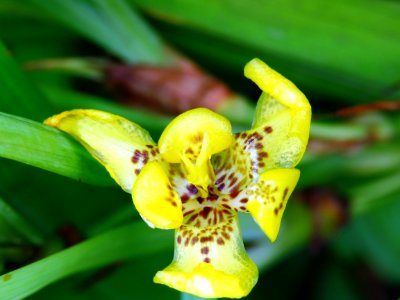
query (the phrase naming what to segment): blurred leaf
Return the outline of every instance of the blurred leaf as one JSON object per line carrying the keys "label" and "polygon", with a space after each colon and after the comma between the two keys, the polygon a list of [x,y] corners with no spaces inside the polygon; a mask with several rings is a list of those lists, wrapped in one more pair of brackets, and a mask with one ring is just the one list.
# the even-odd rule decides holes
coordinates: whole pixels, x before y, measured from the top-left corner
{"label": "blurred leaf", "polygon": [[[46,239],[56,236],[60,237],[60,230],[65,227],[74,228],[81,237],[85,237],[95,225],[124,206],[132,203],[130,195],[124,192],[117,185],[109,186],[101,186],[89,184],[65,177],[54,174],[39,168],[32,168],[31,166],[6,159],[0,159],[0,182],[7,181],[7,174],[13,172],[16,168],[19,174],[10,182],[6,186],[0,185],[0,194],[7,202],[11,206],[22,215],[29,223],[33,225],[46,235]],[[130,217],[125,224],[133,219]],[[134,219],[135,217],[134,212],[131,213]]]}
{"label": "blurred leaf", "polygon": [[86,1],[68,0],[70,1],[58,0],[54,0],[51,5],[40,0],[30,0],[28,1],[47,13],[53,18],[92,40],[127,62],[142,63],[165,63],[168,59],[164,47],[156,34],[142,19],[124,0],[117,0],[112,1],[108,0],[100,1],[94,0]]}
{"label": "blurred leaf", "polygon": [[337,266],[331,264],[325,267],[320,277],[320,281],[313,292],[314,299],[329,300],[344,299],[348,300],[365,299],[358,292],[350,275],[351,274],[346,273]]}
{"label": "blurred leaf", "polygon": [[42,244],[44,240],[44,238],[40,232],[39,232],[9,205],[0,197],[0,220],[3,220],[10,225],[17,231],[25,238],[30,242],[37,245]]}
{"label": "blurred leaf", "polygon": [[349,192],[352,197],[351,208],[351,212],[355,215],[364,214],[362,213],[373,211],[380,206],[384,206],[385,202],[383,202],[383,199],[391,195],[396,195],[397,201],[400,194],[400,173],[397,169],[396,172],[391,173],[387,175],[377,179],[364,182],[358,186],[352,188]]}
{"label": "blurred leaf", "polygon": [[[214,62],[221,65],[242,64],[256,54],[295,82],[315,94],[327,95],[351,101],[366,101],[370,99],[384,96],[389,87],[399,82],[400,78],[397,71],[400,67],[400,61],[396,58],[400,52],[400,21],[397,17],[400,13],[400,4],[395,1],[337,1],[327,4],[323,1],[309,0],[299,3],[289,0],[279,2],[266,0],[254,2],[250,5],[245,1],[232,0],[221,2],[207,2],[180,0],[170,2],[154,0],[129,0],[141,7],[152,16],[179,29],[190,29],[186,35],[180,31],[173,31],[167,35],[169,40],[179,41],[179,45],[183,47],[187,44],[196,43],[190,48],[201,56],[205,52],[211,66]],[[161,24],[158,28],[167,32],[169,28]],[[225,42],[216,53],[215,43],[220,44]],[[233,61],[232,52],[237,54]]]}
{"label": "blurred leaf", "polygon": [[0,111],[31,118],[31,119],[42,120],[54,112],[52,106],[46,101],[45,97],[41,95],[36,86],[29,81],[21,71],[17,65],[12,59],[10,54],[0,41],[0,85],[1,89],[0,98]]}
{"label": "blurred leaf", "polygon": [[[295,202],[291,199],[285,212],[278,239],[273,244],[269,242],[265,236],[258,240],[256,245],[248,251],[250,256],[258,266],[261,272],[267,268],[278,263],[280,261],[291,254],[301,249],[310,239],[312,228],[310,212],[301,204]],[[246,228],[242,229],[245,233]],[[255,223],[253,226],[257,226]]]}
{"label": "blurred leaf", "polygon": [[339,255],[347,260],[359,261],[361,257],[365,263],[373,269],[380,275],[379,277],[390,283],[400,284],[400,240],[398,237],[398,229],[400,225],[399,210],[400,212],[400,203],[397,196],[394,200],[384,205],[357,217],[342,231],[335,242],[335,249]]}
{"label": "blurred leaf", "polygon": [[53,128],[22,118],[10,115],[4,113],[0,113],[0,134],[2,142],[0,145],[0,156],[18,161],[62,175],[93,184],[106,185],[111,185],[112,181],[102,166],[93,159],[84,148],[67,135]]}
{"label": "blurred leaf", "polygon": [[86,241],[22,268],[6,274],[0,278],[0,298],[5,300],[8,299],[20,299],[25,297],[53,282],[70,275],[87,270],[104,266],[114,262],[142,256],[158,252],[171,247],[172,249],[173,241],[172,232],[150,229],[142,222],[137,222],[108,232]]}

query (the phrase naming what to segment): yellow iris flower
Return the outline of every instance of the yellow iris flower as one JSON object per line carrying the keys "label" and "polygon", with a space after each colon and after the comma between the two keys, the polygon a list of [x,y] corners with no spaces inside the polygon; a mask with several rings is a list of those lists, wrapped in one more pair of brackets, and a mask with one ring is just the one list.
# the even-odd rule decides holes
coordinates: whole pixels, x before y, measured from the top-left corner
{"label": "yellow iris flower", "polygon": [[307,144],[310,130],[311,108],[305,96],[289,81],[258,59],[254,59],[245,66],[245,75],[256,83],[263,92],[258,102],[253,127],[248,131],[232,134],[230,122],[225,118],[205,108],[192,109],[176,117],[163,132],[158,143],[154,143],[148,132],[136,124],[116,115],[94,110],[74,110],[65,112],[47,119],[45,123],[68,133],[80,141],[96,159],[105,166],[111,175],[126,192],[131,193],[135,207],[149,226],[164,229],[175,229],[175,251],[173,261],[169,266],[155,275],[154,281],[202,297],[223,297],[238,298],[246,296],[257,282],[258,269],[245,251],[239,228],[237,212],[249,212],[272,242],[276,239],[287,201],[299,178],[299,171],[294,168],[301,159]]}

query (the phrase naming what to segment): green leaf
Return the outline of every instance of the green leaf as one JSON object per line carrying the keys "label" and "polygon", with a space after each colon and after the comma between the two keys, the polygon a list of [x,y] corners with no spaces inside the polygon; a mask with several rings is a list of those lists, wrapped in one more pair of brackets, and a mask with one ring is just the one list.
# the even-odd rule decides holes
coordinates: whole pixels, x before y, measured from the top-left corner
{"label": "green leaf", "polygon": [[383,177],[380,177],[376,179],[365,182],[355,187],[349,192],[351,196],[352,200],[351,205],[351,212],[355,215],[363,214],[363,213],[372,211],[378,207],[384,205],[385,203],[384,199],[391,195],[396,196],[394,200],[398,200],[398,196],[400,192],[400,173],[397,168],[397,170]]}
{"label": "green leaf", "polygon": [[[223,2],[213,1],[208,2],[180,0],[172,1],[144,0],[131,0],[150,15],[162,21],[158,29],[167,33],[168,40],[176,41],[185,49],[187,43],[194,54],[209,60],[208,64],[231,65],[243,59],[248,60],[255,55],[259,56],[295,82],[314,93],[350,100],[366,101],[373,98],[386,96],[385,91],[399,80],[398,71],[400,67],[400,62],[397,58],[400,51],[400,19],[396,16],[400,15],[400,4],[395,1],[354,1],[338,0],[325,5],[316,0],[308,0],[299,5],[294,5],[292,0],[275,1],[263,0],[254,2],[250,6],[247,1],[229,0]],[[173,24],[175,28],[188,30],[186,34],[166,28],[164,23]],[[223,47],[215,47],[216,42]]]}
{"label": "green leaf", "polygon": [[43,244],[44,238],[40,232],[39,232],[30,224],[16,211],[1,198],[0,199],[0,220],[4,220],[16,230],[25,238],[32,243],[38,245]]}
{"label": "green leaf", "polygon": [[91,157],[85,149],[69,136],[55,129],[33,121],[0,112],[0,135],[1,139],[0,150],[0,156],[27,164],[78,180],[93,184],[104,185],[110,185],[114,183],[103,167]]}
{"label": "green leaf", "polygon": [[50,5],[40,0],[28,0],[38,8],[46,12],[55,20],[71,28],[80,34],[90,39],[127,62],[160,64],[168,62],[169,58],[164,47],[156,34],[128,4],[124,0],[86,1],[68,0],[70,1],[58,0],[52,1]]}
{"label": "green leaf", "polygon": [[173,231],[153,230],[149,228],[142,222],[138,222],[133,224],[127,225],[108,232],[74,246],[29,265],[4,275],[0,279],[0,298],[5,300],[12,299],[21,299],[58,280],[67,276],[95,268],[102,267],[114,262],[159,252],[173,247]]}
{"label": "green leaf", "polygon": [[42,120],[46,117],[52,114],[54,110],[50,103],[46,99],[39,91],[35,85],[26,77],[12,58],[12,56],[0,41],[0,85],[1,89],[0,98],[0,111],[22,116],[37,120]]}

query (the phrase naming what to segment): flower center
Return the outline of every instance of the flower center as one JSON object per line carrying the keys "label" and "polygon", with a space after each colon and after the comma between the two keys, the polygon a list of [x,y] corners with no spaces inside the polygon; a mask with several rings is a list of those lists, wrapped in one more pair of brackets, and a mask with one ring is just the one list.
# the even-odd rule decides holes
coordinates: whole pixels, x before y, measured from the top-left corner
{"label": "flower center", "polygon": [[[220,166],[221,162],[220,157],[213,160],[212,164],[208,161],[211,171],[213,175],[213,179],[205,189],[201,186],[193,184],[190,179],[186,177],[185,166],[179,165],[175,165],[170,172],[170,177],[175,179],[173,182],[173,186],[181,198],[184,220],[183,224],[189,225],[199,228],[212,225],[212,227],[224,221],[238,211],[246,212],[245,204],[249,201],[242,193],[246,181],[233,169],[229,169],[230,165]],[[217,157],[221,155],[217,153]]]}

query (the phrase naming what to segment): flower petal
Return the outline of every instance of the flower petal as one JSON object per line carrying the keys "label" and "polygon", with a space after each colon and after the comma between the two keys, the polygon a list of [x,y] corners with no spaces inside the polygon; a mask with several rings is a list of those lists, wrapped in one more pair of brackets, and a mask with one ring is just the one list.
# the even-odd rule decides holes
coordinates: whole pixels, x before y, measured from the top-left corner
{"label": "flower petal", "polygon": [[247,193],[249,200],[246,206],[248,210],[264,232],[269,237],[272,242],[275,241],[279,231],[282,216],[286,206],[287,201],[298,181],[300,173],[298,169],[277,169],[273,170],[267,171],[261,175],[256,184],[248,188]]}
{"label": "flower petal", "polygon": [[138,125],[123,118],[112,114],[100,111],[87,109],[76,109],[78,110],[67,111],[49,118],[45,120],[45,124],[59,129],[68,133],[78,140],[99,162],[103,164],[114,179],[126,192],[130,193],[134,182],[142,167],[149,161],[158,159],[159,154],[155,144],[148,133]]}
{"label": "flower petal", "polygon": [[132,197],[136,208],[144,220],[152,227],[167,229],[177,228],[181,226],[183,220],[182,205],[179,195],[174,191],[167,176],[159,162],[149,162],[144,166],[136,180],[132,190]]}
{"label": "flower petal", "polygon": [[[226,297],[233,298],[240,298],[246,296],[257,282],[258,274],[257,268],[253,261],[249,258],[244,248],[240,233],[236,214],[228,214],[224,220],[215,225],[203,227],[197,227],[189,225],[184,225],[176,231],[175,253],[173,262],[167,268],[162,271],[157,272],[154,281],[171,287],[181,291],[197,295],[201,297],[214,298]],[[199,219],[205,217],[199,215]]]}
{"label": "flower petal", "polygon": [[164,160],[170,163],[182,163],[187,177],[190,182],[201,187],[206,190],[209,183],[213,180],[214,174],[210,162],[210,158],[212,154],[219,152],[229,147],[233,140],[230,122],[225,118],[205,108],[198,108],[186,112],[180,115],[169,124],[162,134],[158,143],[161,154]]}
{"label": "flower petal", "polygon": [[268,169],[281,167],[286,168],[295,167],[301,159],[305,151],[309,137],[311,114],[311,108],[308,101],[302,92],[290,81],[269,67],[259,59],[254,59],[245,66],[245,76],[254,81],[263,91],[257,105],[253,129],[249,131],[237,136],[237,140],[241,148],[246,152],[250,154],[251,163],[259,174]]}

